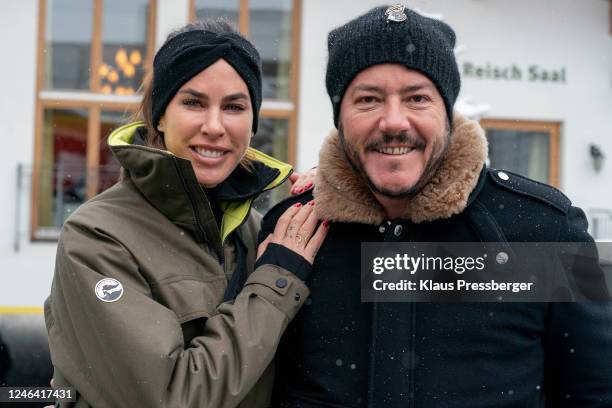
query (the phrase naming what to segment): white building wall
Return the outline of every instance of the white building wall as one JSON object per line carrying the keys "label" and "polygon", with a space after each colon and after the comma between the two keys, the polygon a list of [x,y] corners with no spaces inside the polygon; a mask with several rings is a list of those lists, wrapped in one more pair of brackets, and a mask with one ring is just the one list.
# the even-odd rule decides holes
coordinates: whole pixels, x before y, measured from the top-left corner
{"label": "white building wall", "polygon": [[[0,171],[4,176],[2,184],[3,198],[0,202],[0,211],[2,218],[0,232],[0,272],[1,276],[0,295],[0,306],[41,306],[50,288],[56,245],[47,243],[30,243],[29,237],[30,225],[30,182],[24,177],[20,196],[21,202],[17,209],[17,167],[20,163],[30,167],[33,161],[36,89],[36,59],[38,24],[38,0],[6,0],[2,2],[2,10],[10,10],[10,18],[3,18],[0,27],[0,47],[3,62],[0,67],[0,132],[3,141],[0,153]],[[16,220],[19,216],[21,222],[16,236]],[[20,251],[15,250],[16,239]]]}
{"label": "white building wall", "polygon": [[[465,45],[465,51],[459,55],[459,64],[466,60],[481,64],[492,63],[499,66],[515,64],[525,67],[534,64],[551,69],[566,67],[567,78],[566,84],[522,82],[463,78],[462,95],[472,95],[475,101],[489,104],[492,108],[486,117],[562,122],[560,166],[560,187],[576,204],[584,208],[612,208],[612,190],[608,181],[612,178],[612,37],[608,32],[608,2],[600,0],[517,0],[512,2],[500,0],[413,0],[407,4],[424,12],[440,14],[457,32],[458,44]],[[333,125],[331,105],[324,88],[325,68],[327,55],[326,36],[329,31],[376,6],[389,3],[375,0],[342,0],[331,2],[323,0],[302,1],[302,54],[300,72],[300,106],[298,130],[298,169],[306,169],[316,164],[319,147]],[[592,142],[599,144],[609,159],[600,174],[592,169],[588,146]]]}

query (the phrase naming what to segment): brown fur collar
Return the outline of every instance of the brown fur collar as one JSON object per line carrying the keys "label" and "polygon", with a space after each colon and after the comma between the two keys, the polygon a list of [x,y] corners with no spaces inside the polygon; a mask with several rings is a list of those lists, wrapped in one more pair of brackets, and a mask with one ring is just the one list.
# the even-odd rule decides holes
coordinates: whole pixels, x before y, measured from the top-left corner
{"label": "brown fur collar", "polygon": [[[403,218],[408,219],[415,223],[439,219],[448,218],[463,211],[467,204],[469,195],[476,185],[487,156],[488,145],[483,130],[476,121],[466,119],[455,113],[447,156],[430,181],[407,205]],[[384,210],[370,190],[348,162],[342,149],[337,131],[335,129],[326,139],[320,152],[317,178],[314,193],[317,203],[317,211],[321,218],[336,222],[351,222],[378,225],[387,217]]]}

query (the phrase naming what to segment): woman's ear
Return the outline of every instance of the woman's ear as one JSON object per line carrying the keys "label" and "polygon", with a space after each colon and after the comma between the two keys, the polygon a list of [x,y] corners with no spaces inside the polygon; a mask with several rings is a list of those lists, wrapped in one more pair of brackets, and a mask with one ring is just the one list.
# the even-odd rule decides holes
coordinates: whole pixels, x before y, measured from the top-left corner
{"label": "woman's ear", "polygon": [[163,133],[165,130],[165,123],[163,115],[160,119],[156,128],[158,131]]}

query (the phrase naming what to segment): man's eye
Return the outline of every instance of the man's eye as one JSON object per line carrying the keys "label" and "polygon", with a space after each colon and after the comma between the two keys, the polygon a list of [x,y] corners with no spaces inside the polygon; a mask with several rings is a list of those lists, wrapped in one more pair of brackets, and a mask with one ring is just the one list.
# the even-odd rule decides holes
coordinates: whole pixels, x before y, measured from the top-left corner
{"label": "man's eye", "polygon": [[363,96],[359,98],[357,102],[363,104],[370,104],[375,102],[376,100],[377,99],[373,96]]}
{"label": "man's eye", "polygon": [[423,95],[413,95],[408,99],[412,102],[419,103],[427,102],[429,99],[427,96]]}

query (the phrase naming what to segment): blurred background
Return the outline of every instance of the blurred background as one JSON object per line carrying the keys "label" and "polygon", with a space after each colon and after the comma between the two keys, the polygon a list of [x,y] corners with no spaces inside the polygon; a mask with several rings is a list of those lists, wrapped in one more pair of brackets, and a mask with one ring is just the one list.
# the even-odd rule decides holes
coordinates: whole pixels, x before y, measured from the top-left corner
{"label": "blurred background", "polygon": [[[324,88],[327,34],[331,29],[383,2],[371,0],[46,0],[3,0],[0,4],[0,131],[5,144],[0,153],[4,199],[0,200],[0,212],[4,214],[0,234],[0,385],[47,385],[51,372],[41,308],[51,285],[57,238],[63,221],[82,203],[116,182],[119,168],[105,145],[110,130],[127,121],[140,102],[139,85],[150,68],[154,53],[171,30],[197,18],[224,16],[233,20],[258,48],[263,60],[264,98],[259,131],[253,140],[254,147],[305,170],[317,164],[319,146],[333,126],[331,106]],[[510,170],[557,187],[587,212],[593,237],[603,243],[612,240],[612,5],[610,0],[412,0],[402,3],[426,15],[446,21],[457,33],[456,53],[462,78],[462,90],[456,109],[482,123],[490,143],[490,166]],[[261,198],[256,207],[263,211],[286,194],[286,190]],[[612,257],[602,243],[602,263]]]}

